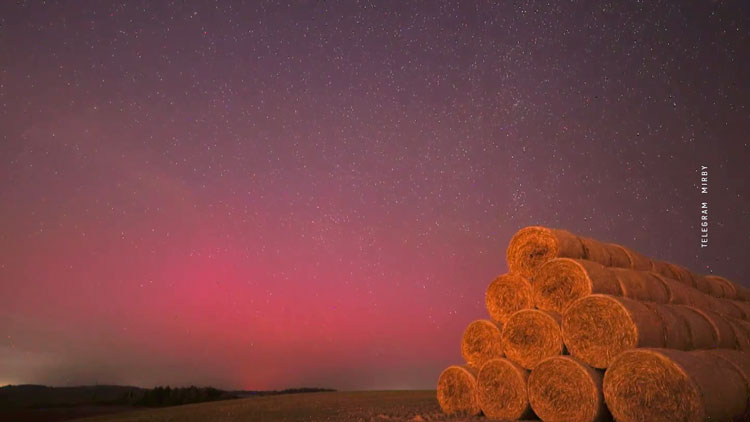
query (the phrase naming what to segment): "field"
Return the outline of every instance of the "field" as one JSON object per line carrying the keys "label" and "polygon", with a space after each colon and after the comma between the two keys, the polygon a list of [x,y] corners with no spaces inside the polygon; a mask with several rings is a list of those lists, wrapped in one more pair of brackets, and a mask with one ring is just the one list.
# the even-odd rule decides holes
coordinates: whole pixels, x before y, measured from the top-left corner
{"label": "field", "polygon": [[437,403],[435,391],[375,391],[373,392],[333,392],[298,394],[239,399],[129,412],[83,419],[78,421],[96,422],[201,422],[205,421],[226,422],[244,422],[257,421],[261,422],[302,421],[358,422],[413,421],[479,421],[487,419],[477,417],[467,418],[451,418],[442,414]]}

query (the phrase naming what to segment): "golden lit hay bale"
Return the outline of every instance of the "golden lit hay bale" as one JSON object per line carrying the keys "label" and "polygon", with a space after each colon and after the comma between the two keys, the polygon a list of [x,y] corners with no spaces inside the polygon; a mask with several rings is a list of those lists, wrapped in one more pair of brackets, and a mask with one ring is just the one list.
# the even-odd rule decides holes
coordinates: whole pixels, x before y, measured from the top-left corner
{"label": "golden lit hay bale", "polygon": [[486,292],[485,299],[486,307],[493,320],[500,322],[505,322],[510,315],[519,310],[533,308],[533,302],[531,285],[526,278],[518,274],[509,273],[500,276],[491,282]]}
{"label": "golden lit hay bale", "polygon": [[593,261],[605,266],[611,266],[611,258],[608,246],[604,243],[600,242],[595,239],[579,236],[579,239],[583,247],[584,254],[583,258],[589,261]]}
{"label": "golden lit hay bale", "polygon": [[688,326],[690,335],[690,349],[704,349],[717,347],[718,335],[711,321],[706,317],[705,313],[691,306],[683,305],[670,305],[669,310],[675,316],[683,321]]}
{"label": "golden lit hay bale", "polygon": [[532,276],[536,268],[554,257],[567,257],[580,258],[584,256],[582,244],[576,236],[564,230],[552,229],[536,226],[531,226],[519,230],[510,241],[506,254],[509,272],[516,272],[528,279]]}
{"label": "golden lit hay bale", "polygon": [[724,349],[737,349],[737,338],[731,325],[727,318],[713,312],[707,311],[697,310],[711,325],[713,327],[716,338],[716,347]]}
{"label": "golden lit hay bale", "polygon": [[506,357],[516,363],[527,369],[533,368],[537,363],[545,358],[562,354],[564,350],[564,345],[561,332],[559,315],[546,311],[530,309],[515,312],[507,321],[502,330],[502,340]]}
{"label": "golden lit hay bale", "polygon": [[667,266],[673,275],[672,278],[684,283],[685,284],[692,286],[705,293],[706,293],[707,286],[695,284],[700,280],[695,280],[692,273],[687,269],[681,266],[667,262]]}
{"label": "golden lit hay bale", "polygon": [[743,301],[750,302],[750,288],[745,287],[737,284],[735,284],[735,287],[737,291],[737,299]]}
{"label": "golden lit hay bale", "polygon": [[476,394],[477,387],[476,380],[476,370],[467,366],[459,366],[455,365],[449,367],[442,372],[439,378],[437,388],[437,398],[440,406],[444,413],[451,415],[458,414],[475,415],[480,412]]}
{"label": "golden lit hay bale", "polygon": [[570,305],[563,316],[562,326],[564,342],[569,352],[575,357],[596,368],[606,368],[618,353],[636,347],[663,347],[665,342],[664,328],[660,318],[654,311],[642,303],[630,299],[597,294],[582,298]]}
{"label": "golden lit hay bale", "polygon": [[485,320],[476,320],[469,324],[463,333],[461,344],[461,353],[467,364],[473,367],[478,368],[488,360],[503,357],[503,351],[501,327],[493,321]]}
{"label": "golden lit hay bale", "polygon": [[[724,304],[725,302],[731,304],[731,307],[734,309],[738,316],[735,317],[742,319],[750,320],[750,302],[740,301],[742,300],[737,300],[719,299],[720,303]],[[733,311],[729,311],[726,315],[732,316]]]}
{"label": "golden lit hay bale", "polygon": [[[723,358],[712,354],[663,349],[637,349],[624,352],[617,357],[604,375],[603,388],[606,402],[615,419],[623,422],[638,421],[661,422],[683,421],[690,422],[717,421],[730,421],[744,414],[747,397],[746,382],[735,367]],[[750,360],[750,354],[744,354],[744,359]]]}
{"label": "golden lit hay bale", "polygon": [[[698,309],[702,309],[716,313],[720,315],[750,320],[750,302],[712,297],[692,287],[686,285],[681,282],[665,277],[659,273],[650,272],[652,276],[660,280],[666,289],[668,298],[667,303],[693,306]],[[661,302],[660,298],[654,302]],[[626,290],[625,285],[622,290]],[[613,269],[617,273],[617,269]]]}
{"label": "golden lit hay bale", "polygon": [[595,422],[609,419],[609,413],[606,408],[602,391],[602,372],[592,368],[579,360],[569,356],[558,356],[546,359],[535,366],[529,376],[527,385],[530,404],[535,414],[543,421],[570,422]]}
{"label": "golden lit hay bale", "polygon": [[[610,259],[610,266],[614,267],[627,268],[632,268],[631,260],[627,251],[623,246],[611,243],[606,244],[609,253]],[[649,263],[649,270],[650,268],[650,261]]]}
{"label": "golden lit hay bale", "polygon": [[675,304],[691,304],[691,297],[696,293],[701,293],[696,290],[678,281],[666,277],[661,274],[655,272],[651,272],[652,275],[660,280],[664,285],[668,293],[668,303]]}
{"label": "golden lit hay bale", "polygon": [[714,355],[726,360],[728,362],[735,367],[745,381],[747,396],[745,411],[741,418],[737,420],[750,421],[750,359],[748,359],[748,354],[740,351],[721,349],[716,349],[714,350],[700,351],[700,353],[706,353]]}
{"label": "golden lit hay bale", "polygon": [[479,371],[477,379],[477,396],[479,405],[484,415],[491,419],[514,420],[531,416],[526,384],[528,376],[528,371],[507,359],[494,359],[485,363]]}
{"label": "golden lit hay bale", "polygon": [[720,313],[720,314],[742,319],[748,319],[744,308],[744,302],[729,300],[731,299],[717,298],[712,298],[719,305],[715,306],[714,312]]}
{"label": "golden lit hay bale", "polygon": [[695,282],[690,271],[680,266],[668,262],[660,261],[652,261],[652,271],[660,274],[668,278],[679,281],[692,287],[696,287]]}
{"label": "golden lit hay bale", "polygon": [[732,327],[737,341],[737,350],[750,351],[750,322],[729,317],[727,319]]}
{"label": "golden lit hay bale", "polygon": [[673,306],[668,306],[651,303],[645,303],[643,304],[653,310],[659,317],[664,328],[664,347],[672,349],[685,350],[693,350],[690,327],[687,321],[682,317],[675,314],[672,310]]}
{"label": "golden lit hay bale", "polygon": [[736,300],[732,302],[734,306],[739,308],[743,311],[744,315],[745,315],[743,319],[748,320],[750,320],[750,302],[740,301],[741,300]]}
{"label": "golden lit hay bale", "polygon": [[610,268],[605,267],[595,262],[584,260],[565,258],[558,258],[550,261],[538,268],[531,283],[534,302],[539,309],[562,313],[568,305],[577,299],[593,293],[598,293],[618,295],[622,294],[619,283]]}
{"label": "golden lit hay bale", "polygon": [[699,309],[709,310],[724,315],[728,312],[723,308],[718,299],[710,296],[692,287],[686,285],[681,282],[658,275],[657,275],[665,285],[669,293],[669,303],[678,304],[689,305]]}
{"label": "golden lit hay bale", "polygon": [[[749,353],[736,350],[720,349],[713,349],[715,350],[696,351],[696,354],[710,354],[721,357],[734,365],[738,370],[746,381],[747,386],[750,392],[750,359],[747,359]],[[749,395],[747,399],[750,399]]]}
{"label": "golden lit hay bale", "polygon": [[723,277],[715,275],[705,275],[704,277],[711,282],[722,286],[725,293],[724,297],[731,299],[738,299],[738,286],[729,280]]}
{"label": "golden lit hay bale", "polygon": [[695,280],[696,288],[709,295],[716,298],[724,298],[731,297],[732,294],[727,285],[720,281],[698,274],[692,274],[693,279]]}
{"label": "golden lit hay bale", "polygon": [[652,271],[653,267],[653,263],[651,259],[635,251],[624,246],[619,246],[624,250],[628,257],[630,262],[629,268],[644,271]]}
{"label": "golden lit hay bale", "polygon": [[650,301],[658,303],[668,303],[669,299],[669,292],[663,282],[650,272],[644,271],[638,271],[629,269],[614,268],[610,269],[617,279],[621,287],[623,296],[632,299],[644,301]]}
{"label": "golden lit hay bale", "polygon": [[652,260],[651,264],[652,266],[651,271],[656,273],[668,279],[675,279],[675,277],[671,270],[665,261]]}

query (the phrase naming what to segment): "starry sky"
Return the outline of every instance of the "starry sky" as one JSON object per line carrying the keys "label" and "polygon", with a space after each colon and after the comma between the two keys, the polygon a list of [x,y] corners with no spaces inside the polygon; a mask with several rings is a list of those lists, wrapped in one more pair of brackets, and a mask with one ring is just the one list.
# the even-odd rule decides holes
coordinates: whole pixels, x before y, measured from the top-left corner
{"label": "starry sky", "polygon": [[[747,1],[321,1],[38,1],[2,1],[0,18],[0,383],[174,385],[211,385],[222,388],[265,389],[311,386],[351,389],[433,388],[443,367],[460,361],[459,338],[469,321],[485,317],[484,292],[491,279],[507,270],[504,251],[513,233],[525,225],[547,225],[626,245],[652,257],[677,262],[695,271],[719,274],[748,285],[750,82],[750,8]],[[709,247],[700,248],[700,202],[709,202]],[[709,194],[699,194],[699,168],[709,170]]]}

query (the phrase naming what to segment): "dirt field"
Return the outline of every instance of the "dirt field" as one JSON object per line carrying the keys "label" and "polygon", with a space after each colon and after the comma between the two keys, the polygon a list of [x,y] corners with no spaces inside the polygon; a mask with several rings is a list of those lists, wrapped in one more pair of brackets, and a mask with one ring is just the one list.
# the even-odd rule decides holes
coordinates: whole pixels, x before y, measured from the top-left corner
{"label": "dirt field", "polygon": [[83,419],[79,421],[146,422],[201,422],[205,421],[226,422],[279,422],[284,421],[375,422],[398,421],[487,421],[483,418],[449,418],[442,414],[437,403],[435,391],[380,391],[376,392],[343,392],[295,394],[232,400],[139,411]]}

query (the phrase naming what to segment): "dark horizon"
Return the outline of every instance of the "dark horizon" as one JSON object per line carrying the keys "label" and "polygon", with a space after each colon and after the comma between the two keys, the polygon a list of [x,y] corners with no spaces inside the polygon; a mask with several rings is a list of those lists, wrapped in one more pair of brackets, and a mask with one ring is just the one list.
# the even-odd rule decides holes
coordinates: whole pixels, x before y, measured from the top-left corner
{"label": "dark horizon", "polygon": [[[0,199],[0,384],[57,384],[211,385],[223,389],[275,390],[291,385],[323,385],[340,390],[433,389],[443,368],[462,361],[457,342],[470,321],[487,317],[483,293],[493,278],[507,271],[504,252],[512,235],[523,226],[542,225],[624,245],[654,258],[680,264],[697,272],[719,274],[746,286],[750,283],[750,210],[747,159],[750,155],[750,1],[576,3],[447,1],[158,2],[82,1],[21,1],[0,3],[0,127]],[[709,202],[709,246],[701,247],[702,204]],[[700,194],[702,165],[708,167],[708,194]]]}

